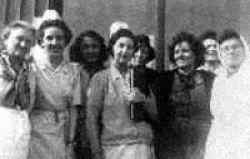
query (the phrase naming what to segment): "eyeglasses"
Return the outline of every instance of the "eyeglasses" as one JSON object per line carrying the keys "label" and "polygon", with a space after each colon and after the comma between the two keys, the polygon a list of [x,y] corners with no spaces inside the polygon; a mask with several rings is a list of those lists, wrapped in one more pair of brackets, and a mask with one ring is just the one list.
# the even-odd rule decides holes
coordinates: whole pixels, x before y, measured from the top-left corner
{"label": "eyeglasses", "polygon": [[242,49],[243,46],[240,44],[232,44],[234,45],[229,45],[223,46],[219,49],[223,52],[237,51],[239,51],[241,49]]}

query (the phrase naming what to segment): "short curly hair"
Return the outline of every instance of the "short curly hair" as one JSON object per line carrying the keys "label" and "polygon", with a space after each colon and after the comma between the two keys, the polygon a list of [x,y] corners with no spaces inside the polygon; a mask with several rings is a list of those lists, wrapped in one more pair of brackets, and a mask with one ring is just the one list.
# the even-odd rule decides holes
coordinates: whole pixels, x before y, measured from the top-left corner
{"label": "short curly hair", "polygon": [[106,51],[106,47],[104,38],[98,33],[96,31],[90,30],[88,30],[83,32],[78,36],[76,37],[73,43],[70,48],[70,50],[69,57],[72,62],[85,63],[86,60],[82,57],[82,53],[81,46],[83,41],[85,37],[89,37],[93,39],[99,43],[100,45],[100,51],[99,58],[98,62],[102,63],[107,60],[108,57]]}
{"label": "short curly hair", "polygon": [[174,50],[177,44],[179,44],[183,42],[187,42],[190,46],[190,48],[194,54],[196,58],[195,59],[195,68],[199,67],[200,66],[204,63],[204,57],[205,49],[201,42],[198,39],[194,34],[187,32],[182,31],[182,32],[176,34],[172,39],[172,41],[168,47],[169,55],[169,60],[175,64],[174,54],[175,52]]}
{"label": "short curly hair", "polygon": [[138,51],[137,50],[137,47],[136,38],[134,34],[128,29],[121,29],[119,30],[111,36],[110,40],[109,41],[108,48],[107,50],[109,54],[113,56],[113,49],[112,51],[113,46],[116,42],[116,41],[122,37],[127,37],[131,39],[132,39],[132,40],[134,43],[134,48],[135,48],[134,52]]}
{"label": "short curly hair", "polygon": [[44,31],[46,28],[53,27],[57,27],[63,30],[64,33],[66,46],[69,44],[72,38],[72,33],[70,29],[64,21],[56,19],[57,20],[45,20],[40,26],[38,30],[37,41],[40,46],[44,36]]}

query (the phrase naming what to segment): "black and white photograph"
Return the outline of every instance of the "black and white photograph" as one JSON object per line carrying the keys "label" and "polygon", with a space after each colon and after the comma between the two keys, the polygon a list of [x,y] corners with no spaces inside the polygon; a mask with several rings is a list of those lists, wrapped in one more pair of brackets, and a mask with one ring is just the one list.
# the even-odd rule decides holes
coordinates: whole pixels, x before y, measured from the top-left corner
{"label": "black and white photograph", "polygon": [[250,8],[250,0],[0,0],[0,159],[250,159]]}

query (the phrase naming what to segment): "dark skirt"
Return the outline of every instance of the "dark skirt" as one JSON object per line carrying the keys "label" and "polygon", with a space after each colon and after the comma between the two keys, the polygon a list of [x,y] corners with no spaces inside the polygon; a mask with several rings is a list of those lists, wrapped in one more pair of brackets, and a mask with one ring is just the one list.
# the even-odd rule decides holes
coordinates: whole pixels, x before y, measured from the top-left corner
{"label": "dark skirt", "polygon": [[82,108],[78,108],[78,114],[76,130],[75,143],[74,150],[76,158],[77,159],[91,159],[92,157],[91,149],[90,146],[89,141],[87,135],[85,120],[86,122],[86,115],[85,110],[82,106]]}

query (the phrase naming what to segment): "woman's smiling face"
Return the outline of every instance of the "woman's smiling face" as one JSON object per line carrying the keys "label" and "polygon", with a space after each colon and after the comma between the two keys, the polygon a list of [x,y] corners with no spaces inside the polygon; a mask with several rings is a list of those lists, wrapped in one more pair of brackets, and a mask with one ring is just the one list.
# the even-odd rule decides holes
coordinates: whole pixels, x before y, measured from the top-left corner
{"label": "woman's smiling face", "polygon": [[65,36],[63,30],[57,27],[49,27],[44,29],[44,34],[41,45],[49,54],[53,54],[57,55],[62,54],[66,45],[65,38]]}
{"label": "woman's smiling face", "polygon": [[220,56],[222,63],[226,68],[233,67],[239,67],[242,63],[244,61],[246,54],[245,56],[245,51],[242,43],[240,39],[234,38],[230,39],[229,39],[222,42],[220,46]]}
{"label": "woman's smiling face", "polygon": [[100,57],[101,51],[101,45],[98,41],[91,37],[87,36],[85,36],[82,41],[81,44],[80,48],[82,55],[83,59],[88,63],[94,63],[98,61]]}
{"label": "woman's smiling face", "polygon": [[195,56],[193,52],[190,47],[189,43],[185,41],[179,43],[177,43],[174,48],[174,58],[175,64],[176,64],[178,68],[183,68],[187,67],[192,66],[195,64]]}
{"label": "woman's smiling face", "polygon": [[134,53],[134,49],[135,45],[133,40],[131,38],[127,37],[120,37],[115,43],[113,46],[113,52],[114,60],[115,64],[120,65],[127,65],[128,63],[132,58]]}

